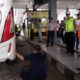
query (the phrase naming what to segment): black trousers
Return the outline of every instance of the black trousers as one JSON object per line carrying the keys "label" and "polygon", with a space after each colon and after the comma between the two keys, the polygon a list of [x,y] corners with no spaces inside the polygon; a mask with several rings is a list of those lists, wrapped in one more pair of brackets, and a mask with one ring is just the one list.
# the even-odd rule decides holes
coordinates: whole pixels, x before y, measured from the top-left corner
{"label": "black trousers", "polygon": [[63,37],[64,39],[63,31],[64,33],[64,28],[61,28],[61,31],[60,36],[63,42],[64,42],[63,39],[64,41]]}
{"label": "black trousers", "polygon": [[32,73],[31,69],[22,69],[21,72],[20,77],[21,75],[22,80],[46,80],[46,75],[45,72],[42,76],[38,74],[37,75],[33,74]]}
{"label": "black trousers", "polygon": [[75,39],[75,35],[74,32],[66,32],[65,35],[66,40],[66,44],[67,52],[72,53],[74,53]]}
{"label": "black trousers", "polygon": [[77,31],[76,36],[76,49],[78,49],[79,42],[78,33]]}
{"label": "black trousers", "polygon": [[48,36],[47,41],[47,45],[48,47],[50,43],[52,47],[53,46],[54,40],[54,31],[48,31]]}

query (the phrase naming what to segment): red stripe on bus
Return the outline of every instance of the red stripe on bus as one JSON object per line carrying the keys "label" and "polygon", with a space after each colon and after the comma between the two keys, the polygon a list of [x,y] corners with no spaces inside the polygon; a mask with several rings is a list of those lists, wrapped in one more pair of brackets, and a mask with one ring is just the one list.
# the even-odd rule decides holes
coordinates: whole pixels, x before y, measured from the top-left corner
{"label": "red stripe on bus", "polygon": [[6,20],[4,28],[3,34],[1,42],[4,42],[8,40],[14,36],[14,33],[10,33],[10,28],[12,20],[13,16],[12,18],[13,14],[12,16],[12,11],[10,11]]}

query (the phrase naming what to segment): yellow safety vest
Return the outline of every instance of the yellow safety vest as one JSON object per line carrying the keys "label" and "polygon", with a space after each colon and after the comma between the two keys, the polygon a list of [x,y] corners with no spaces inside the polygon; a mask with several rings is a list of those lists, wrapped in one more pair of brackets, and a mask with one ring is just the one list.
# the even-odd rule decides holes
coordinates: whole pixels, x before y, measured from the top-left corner
{"label": "yellow safety vest", "polygon": [[20,27],[16,27],[18,28],[17,31],[21,31]]}
{"label": "yellow safety vest", "polygon": [[69,18],[71,19],[66,19],[65,22],[65,30],[66,32],[70,32],[74,31],[74,18]]}

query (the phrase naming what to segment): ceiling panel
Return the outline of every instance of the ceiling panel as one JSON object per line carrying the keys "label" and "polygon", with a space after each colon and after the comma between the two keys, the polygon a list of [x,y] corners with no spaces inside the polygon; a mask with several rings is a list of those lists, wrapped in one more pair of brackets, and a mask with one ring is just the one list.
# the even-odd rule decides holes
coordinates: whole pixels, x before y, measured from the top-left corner
{"label": "ceiling panel", "polygon": [[[80,8],[80,0],[57,0],[57,8],[60,9],[73,8]],[[32,8],[33,2],[33,0],[13,0],[13,7],[16,8],[26,8],[26,5],[28,8]],[[44,4],[46,5],[42,5],[41,7],[38,8],[43,9],[48,9],[48,4]],[[47,0],[43,0],[45,1]]]}
{"label": "ceiling panel", "polygon": [[32,6],[33,0],[13,0],[13,7],[16,8],[24,8],[29,7],[27,8],[32,8]]}
{"label": "ceiling panel", "polygon": [[57,8],[59,9],[60,8],[61,9],[70,8],[77,9],[75,8],[80,8],[80,0],[58,0],[57,3]]}
{"label": "ceiling panel", "polygon": [[[80,8],[80,0],[57,0],[57,8],[60,9],[64,9],[69,8],[73,9]],[[48,9],[48,2],[47,4],[40,6],[39,9]]]}

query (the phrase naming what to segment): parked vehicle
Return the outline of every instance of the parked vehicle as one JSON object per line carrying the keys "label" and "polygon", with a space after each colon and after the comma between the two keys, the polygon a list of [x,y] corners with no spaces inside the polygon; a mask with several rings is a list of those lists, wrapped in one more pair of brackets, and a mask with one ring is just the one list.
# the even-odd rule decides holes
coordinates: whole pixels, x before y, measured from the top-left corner
{"label": "parked vehicle", "polygon": [[7,59],[12,60],[16,59],[15,58],[15,35],[14,26],[13,13],[13,8],[11,7],[12,3],[12,0],[0,0],[0,62],[6,61]]}

